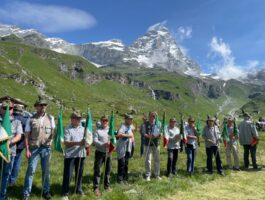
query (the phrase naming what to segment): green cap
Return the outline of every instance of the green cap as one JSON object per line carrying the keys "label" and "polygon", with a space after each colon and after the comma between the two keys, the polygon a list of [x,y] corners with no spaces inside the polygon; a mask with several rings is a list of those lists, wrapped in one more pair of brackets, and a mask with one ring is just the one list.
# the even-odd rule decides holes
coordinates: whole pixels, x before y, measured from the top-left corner
{"label": "green cap", "polygon": [[208,117],[207,121],[215,121],[217,119],[214,117]]}
{"label": "green cap", "polygon": [[195,122],[195,118],[194,118],[190,116],[188,119],[188,122]]}
{"label": "green cap", "polygon": [[172,122],[176,122],[177,121],[176,118],[173,117],[172,119],[171,117],[169,121]]}
{"label": "green cap", "polygon": [[17,113],[22,113],[24,109],[23,110],[24,106],[20,104],[15,104],[14,107],[14,112]]}
{"label": "green cap", "polygon": [[46,105],[47,106],[48,105],[47,101],[43,99],[44,98],[40,96],[39,95],[38,100],[37,99],[34,105],[35,107],[39,105]]}
{"label": "green cap", "polygon": [[129,114],[125,114],[125,119],[133,119],[133,116]]}
{"label": "green cap", "polygon": [[101,120],[108,120],[108,116],[104,114],[101,118]]}
{"label": "green cap", "polygon": [[80,111],[78,110],[74,110],[71,115],[71,118],[82,118],[82,115]]}

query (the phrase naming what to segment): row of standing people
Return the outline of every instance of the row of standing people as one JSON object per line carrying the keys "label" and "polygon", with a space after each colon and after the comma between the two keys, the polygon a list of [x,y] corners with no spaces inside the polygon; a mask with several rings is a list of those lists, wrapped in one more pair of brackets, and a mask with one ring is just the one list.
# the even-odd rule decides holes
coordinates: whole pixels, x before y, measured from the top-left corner
{"label": "row of standing people", "polygon": [[[14,118],[12,114],[13,109],[12,105],[9,105],[12,122],[12,129],[14,136],[10,141],[11,153],[11,163],[4,163],[0,200],[6,198],[7,184],[14,184],[20,164],[22,148],[18,148],[17,142],[21,141],[24,131],[26,155],[28,159],[28,167],[26,173],[23,191],[24,199],[29,199],[32,187],[33,178],[39,158],[41,160],[43,189],[43,197],[46,199],[51,199],[50,189],[49,162],[51,158],[51,146],[55,125],[54,118],[46,112],[47,102],[40,99],[34,105],[36,109],[36,113],[28,119]],[[86,154],[85,148],[91,145],[91,141],[84,140],[84,127],[80,126],[81,115],[77,112],[73,112],[71,116],[71,124],[65,128],[64,145],[65,143],[63,181],[62,188],[62,195],[66,200],[69,194],[69,186],[71,179],[73,170],[75,169],[76,181],[75,193],[83,195],[82,184],[82,179]],[[140,129],[144,149],[141,145],[141,153],[144,157],[145,169],[145,179],[150,182],[151,174],[151,165],[152,155],[154,158],[154,177],[160,180],[160,148],[161,126],[155,123],[156,113],[154,112],[147,117]],[[99,190],[100,178],[100,169],[104,163],[104,189],[110,191],[111,154],[107,153],[110,144],[108,133],[109,129],[107,116],[101,116],[101,124],[93,134],[93,142],[96,148],[95,155],[93,185],[94,191],[97,196],[101,194]],[[239,170],[239,165],[237,140],[240,139],[240,143],[244,146],[244,160],[245,168],[249,168],[249,152],[251,152],[253,167],[257,169],[256,158],[256,150],[257,144],[252,144],[253,137],[258,141],[258,135],[256,130],[250,120],[250,116],[246,114],[243,121],[239,126],[239,139],[232,130],[232,118],[228,118],[228,126],[230,141],[226,149],[228,165],[231,167],[231,160],[229,156],[232,151],[235,161],[235,169]],[[134,137],[133,132],[134,128],[132,124],[133,119],[131,115],[126,115],[125,121],[119,129],[116,137],[118,138],[117,147],[118,168],[117,177],[117,182],[122,183],[128,181],[128,171],[129,161],[133,149]],[[215,118],[209,118],[203,132],[203,136],[206,145],[207,165],[207,172],[212,174],[212,157],[215,156],[218,173],[224,175],[219,149],[220,145],[220,134],[219,127],[215,125]],[[171,176],[177,173],[177,162],[181,141],[180,131],[176,124],[176,118],[171,118],[168,125],[165,129],[165,136],[168,140],[167,148],[168,152],[167,175]],[[196,150],[198,146],[198,134],[194,123],[196,122],[191,116],[188,120],[188,124],[185,128],[185,133],[187,137],[186,154],[187,152],[187,173],[191,176],[194,172],[194,168],[196,156]],[[4,104],[1,107],[2,116],[8,106]]]}

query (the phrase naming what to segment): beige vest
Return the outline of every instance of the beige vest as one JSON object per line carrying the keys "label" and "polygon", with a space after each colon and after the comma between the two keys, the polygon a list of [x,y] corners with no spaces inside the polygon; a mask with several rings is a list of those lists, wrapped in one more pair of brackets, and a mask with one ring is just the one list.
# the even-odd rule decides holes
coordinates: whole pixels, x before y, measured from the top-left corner
{"label": "beige vest", "polygon": [[46,147],[50,147],[52,142],[52,134],[53,130],[52,128],[51,117],[47,114],[45,114],[42,125],[40,124],[39,117],[36,115],[34,115],[31,119],[30,126],[31,124],[31,133],[29,139],[29,146],[32,147],[38,147],[42,146]]}

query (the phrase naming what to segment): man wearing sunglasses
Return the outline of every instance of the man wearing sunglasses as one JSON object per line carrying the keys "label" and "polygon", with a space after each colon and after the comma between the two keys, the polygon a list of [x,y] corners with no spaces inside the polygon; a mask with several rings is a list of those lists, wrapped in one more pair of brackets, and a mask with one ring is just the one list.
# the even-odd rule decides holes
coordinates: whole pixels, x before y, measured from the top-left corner
{"label": "man wearing sunglasses", "polygon": [[9,140],[10,153],[11,153],[10,159],[10,163],[5,162],[1,159],[1,162],[4,162],[3,165],[3,170],[1,188],[0,199],[6,199],[7,188],[10,176],[12,171],[15,158],[16,154],[16,144],[21,138],[21,134],[23,133],[22,126],[21,122],[13,117],[13,107],[14,103],[9,101],[6,101],[2,103],[1,110],[1,119],[0,117],[1,123],[7,108],[9,107],[9,111],[11,124],[12,136]]}
{"label": "man wearing sunglasses", "polygon": [[52,139],[55,127],[54,117],[46,113],[47,103],[46,101],[39,97],[39,98],[34,105],[36,109],[36,113],[27,121],[25,129],[25,138],[26,156],[28,160],[28,166],[25,178],[24,187],[23,191],[24,199],[25,200],[29,199],[32,187],[33,177],[35,171],[37,166],[38,160],[41,159],[42,174],[43,192],[43,197],[46,199],[51,199],[49,179],[50,175],[49,167],[49,163],[51,151],[51,147]]}

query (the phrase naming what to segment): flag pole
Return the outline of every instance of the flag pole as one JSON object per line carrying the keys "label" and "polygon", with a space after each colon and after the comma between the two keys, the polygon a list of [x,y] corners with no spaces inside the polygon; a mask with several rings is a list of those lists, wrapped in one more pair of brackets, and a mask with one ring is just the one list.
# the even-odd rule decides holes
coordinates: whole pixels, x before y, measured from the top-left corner
{"label": "flag pole", "polygon": [[0,192],[2,189],[2,183],[3,173],[4,169],[3,171],[4,163],[4,159],[2,159],[1,162],[1,175],[0,182],[1,180],[0,185]]}
{"label": "flag pole", "polygon": [[[76,176],[76,178],[75,183],[76,181],[75,186],[74,194],[75,193],[76,193],[78,181],[79,181],[80,166],[81,162],[81,157],[80,155],[78,162],[78,168]],[[88,124],[88,120],[86,120],[85,126],[84,129],[84,133],[82,141],[83,140],[84,140],[86,136],[87,128]],[[88,106],[87,111],[87,115],[90,109]],[[82,150],[85,146],[81,148]],[[88,115],[87,118],[88,119]]]}

